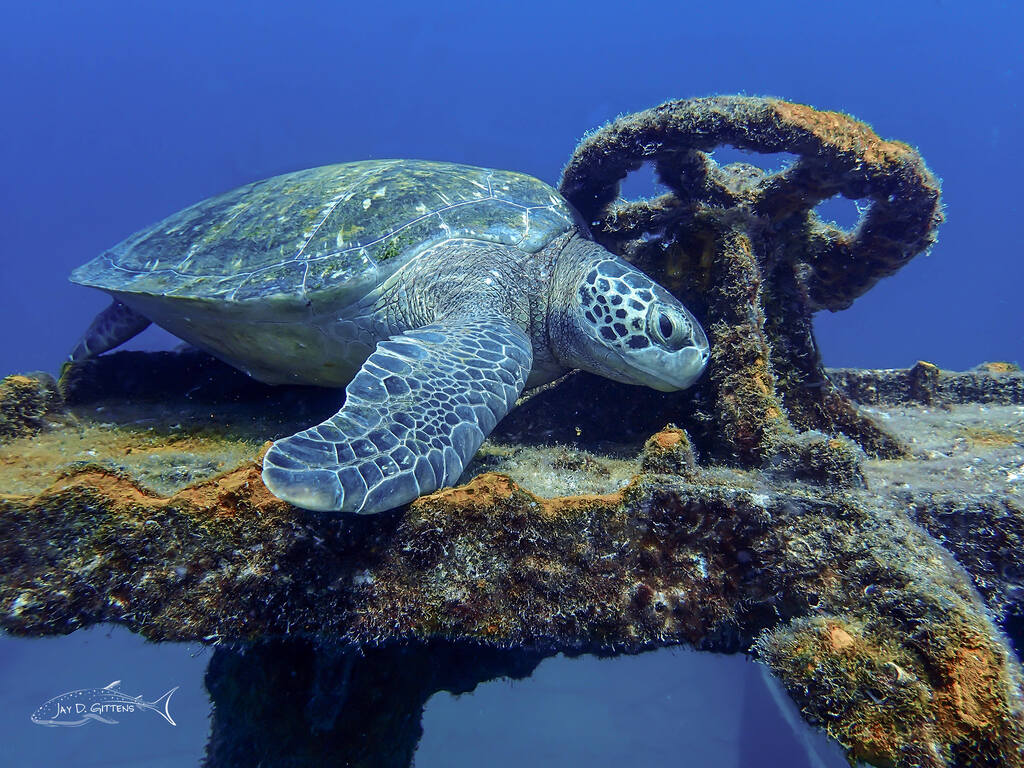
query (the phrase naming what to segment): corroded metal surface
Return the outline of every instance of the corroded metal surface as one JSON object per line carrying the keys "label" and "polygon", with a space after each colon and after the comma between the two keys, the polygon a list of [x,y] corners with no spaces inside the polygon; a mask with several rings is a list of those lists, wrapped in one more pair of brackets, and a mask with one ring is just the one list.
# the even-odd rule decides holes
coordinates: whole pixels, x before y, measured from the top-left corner
{"label": "corroded metal surface", "polygon": [[[595,222],[600,239],[620,242],[671,230],[702,207],[741,208],[762,221],[780,223],[796,217],[803,221],[818,203],[835,195],[867,200],[870,205],[854,232],[847,232],[814,221],[803,236],[810,253],[788,255],[804,262],[807,272],[801,277],[816,308],[843,309],[876,282],[931,246],[942,219],[939,184],[918,153],[906,143],[882,139],[866,124],[847,115],[771,98],[736,96],[716,96],[667,102],[657,107],[622,117],[583,139],[564,171],[560,189],[588,221]],[[779,173],[769,174],[747,164],[720,168],[707,153],[723,144],[758,153],[792,153],[797,160]],[[672,192],[655,200],[622,204],[616,201],[621,180],[646,161],[654,164],[659,178]]]}
{"label": "corroded metal surface", "polygon": [[[1006,429],[1007,414],[998,412],[1001,439],[980,440],[966,458],[973,472],[956,476],[961,431],[984,439],[974,410],[945,412],[942,421],[929,421],[930,407],[874,413],[918,453],[909,459],[866,462],[852,442],[811,432],[788,442],[769,467],[754,471],[699,463],[684,430],[668,429],[633,447],[634,478],[601,494],[547,498],[530,491],[542,453],[553,451],[565,465],[565,448],[486,450],[490,472],[371,521],[306,514],[273,498],[260,483],[258,457],[198,481],[183,476],[174,490],[161,494],[125,459],[119,465],[101,457],[64,466],[44,491],[0,496],[0,624],[16,634],[60,634],[97,622],[121,622],[152,639],[388,647],[395,643],[455,642],[461,665],[474,645],[517,650],[534,660],[558,652],[630,652],[683,642],[707,650],[755,652],[771,666],[811,721],[828,729],[856,757],[882,765],[972,765],[963,755],[982,748],[994,764],[1019,765],[1023,734],[1020,666],[992,619],[1009,620],[1020,608],[1019,575],[1011,568],[1013,543],[981,553],[960,533],[947,503],[952,492],[977,531],[996,525],[1006,536],[1023,530],[1018,490],[1004,467],[1024,467],[1024,430]],[[168,442],[198,432],[212,443],[237,444],[238,436],[210,433],[207,403],[183,380],[189,399],[165,390],[161,401],[118,412],[115,401],[78,400],[71,416],[54,411],[44,437],[76,432],[99,418],[128,445],[148,407],[159,421],[176,412]],[[600,477],[613,459],[597,451],[573,465]],[[231,388],[211,386],[207,367],[205,390],[223,403],[232,400]],[[324,669],[361,662],[340,660],[325,648]],[[249,394],[252,409],[262,409],[269,390]],[[964,558],[959,565],[939,541]],[[158,456],[155,443],[140,448]],[[119,358],[144,363],[144,355]]]}
{"label": "corroded metal surface", "polygon": [[[812,315],[819,310],[842,310],[882,278],[932,246],[942,219],[939,184],[913,147],[879,137],[869,126],[847,115],[769,98],[717,96],[670,102],[620,118],[583,138],[564,170],[560,190],[586,219],[597,242],[632,261],[670,289],[699,317],[711,341],[712,357],[702,390],[715,412],[696,438],[718,457],[747,464],[767,461],[777,441],[805,429],[844,433],[874,455],[894,457],[906,450],[881,427],[858,412],[823,372],[813,332]],[[756,153],[790,153],[796,158],[787,168],[771,174],[746,162],[720,166],[709,153],[723,144]],[[848,232],[817,217],[814,207],[836,194],[867,204],[858,224]],[[619,200],[621,180],[648,162],[669,192],[653,199]]]}
{"label": "corroded metal surface", "polygon": [[[1003,363],[956,375],[922,362],[907,371],[824,371],[813,336],[812,313],[842,307],[932,243],[941,215],[938,184],[915,151],[844,115],[770,99],[718,97],[678,102],[623,118],[585,139],[566,169],[562,190],[585,216],[597,240],[641,266],[693,308],[709,330],[714,354],[707,378],[690,393],[649,392],[575,373],[526,397],[492,435],[459,485],[370,520],[307,514],[274,498],[259,481],[261,438],[336,409],[337,394],[260,387],[191,351],[178,357],[112,356],[69,368],[62,379],[63,404],[43,379],[7,378],[0,411],[14,428],[0,450],[0,626],[18,634],[59,634],[96,622],[120,622],[153,639],[195,639],[221,644],[207,683],[219,706],[209,753],[211,765],[267,759],[272,765],[318,764],[324,754],[341,754],[354,765],[407,765],[421,703],[432,690],[465,690],[494,674],[526,674],[539,659],[558,652],[635,652],[672,644],[754,654],[778,676],[809,722],[824,728],[857,759],[881,766],[1024,766],[1024,678],[1016,651],[1024,639],[1024,581],[1018,561],[1024,546],[1024,429],[1019,373]],[[792,152],[797,163],[777,175],[738,163],[720,169],[706,153],[722,143],[762,152]],[[672,192],[650,202],[616,202],[619,180],[648,160]],[[812,207],[836,193],[870,202],[868,212],[850,233],[819,220]],[[305,715],[281,719],[274,702],[287,700]],[[395,749],[367,752],[365,733]],[[249,690],[261,693],[256,705],[237,707]]]}

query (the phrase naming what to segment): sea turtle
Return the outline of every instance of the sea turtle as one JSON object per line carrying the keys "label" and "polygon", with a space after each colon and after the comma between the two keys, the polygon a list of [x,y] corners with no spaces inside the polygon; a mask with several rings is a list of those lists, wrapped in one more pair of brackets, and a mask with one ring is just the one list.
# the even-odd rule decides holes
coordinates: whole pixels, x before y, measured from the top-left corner
{"label": "sea turtle", "polygon": [[107,291],[115,301],[97,317],[69,357],[73,362],[97,355],[126,341],[153,322],[265,383],[347,386],[343,408],[323,423],[276,441],[263,458],[263,480],[275,495],[299,507],[325,511],[382,512],[456,481],[475,451],[524,390],[577,367],[622,382],[668,391],[690,387],[705,368],[709,352],[707,338],[693,315],[663,287],[592,241],[566,201],[549,185],[521,173],[418,160],[378,160],[331,165],[278,176],[205,200],[137,233],[72,272],[71,281]]}

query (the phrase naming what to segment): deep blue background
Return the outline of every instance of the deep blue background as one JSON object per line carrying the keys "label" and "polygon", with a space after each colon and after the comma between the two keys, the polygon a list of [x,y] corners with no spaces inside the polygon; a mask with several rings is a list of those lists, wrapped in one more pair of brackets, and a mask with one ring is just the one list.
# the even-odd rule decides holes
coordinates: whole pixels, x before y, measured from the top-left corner
{"label": "deep blue background", "polygon": [[[935,250],[879,285],[846,312],[819,317],[820,340],[827,364],[906,367],[919,358],[962,369],[987,359],[1024,359],[1020,236],[1022,7],[1018,2],[841,2],[553,2],[391,3],[227,2],[0,1],[0,371],[53,370],[106,298],[66,282],[67,271],[144,225],[211,194],[276,173],[327,163],[375,157],[419,157],[517,169],[554,183],[579,136],[606,120],[671,98],[735,92],[773,95],[855,115],[871,123],[881,135],[914,143],[943,182],[948,219]],[[6,709],[20,712],[29,697],[8,685],[25,646],[0,645]],[[81,652],[84,668],[107,665],[127,643],[116,638]],[[126,686],[156,696],[180,677],[135,686],[123,670]],[[67,688],[64,671],[32,691],[56,694]],[[746,712],[743,726],[779,720],[767,703],[765,713]],[[644,732],[642,718],[621,724],[625,739]],[[708,691],[680,684],[680,693],[701,702]],[[500,722],[516,710],[499,703],[488,722]],[[168,343],[152,331],[135,344]],[[67,735],[38,728],[48,744]],[[614,675],[607,680],[609,702],[619,691]],[[698,734],[703,726],[695,720],[676,726]],[[756,765],[760,747],[739,752]]]}
{"label": "deep blue background", "polygon": [[55,368],[105,297],[65,282],[68,271],[133,231],[206,196],[276,173],[343,160],[398,156],[442,159],[524,170],[554,184],[578,137],[608,119],[676,97],[738,92],[772,95],[850,113],[873,124],[881,135],[915,143],[944,183],[948,218],[935,249],[883,283],[843,314],[821,316],[821,344],[829,364],[907,366],[920,357],[959,369],[987,359],[1024,359],[1020,222],[1022,5],[1008,2],[696,2],[447,2],[440,6],[408,3],[208,2],[3,1],[0,17],[0,329],[0,371]]}

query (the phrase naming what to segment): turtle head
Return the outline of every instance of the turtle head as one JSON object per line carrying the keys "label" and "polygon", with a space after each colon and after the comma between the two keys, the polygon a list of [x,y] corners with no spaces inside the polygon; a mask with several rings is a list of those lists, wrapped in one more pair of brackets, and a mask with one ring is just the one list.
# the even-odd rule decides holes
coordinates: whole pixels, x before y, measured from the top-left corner
{"label": "turtle head", "polygon": [[624,383],[647,386],[664,392],[688,388],[699,378],[709,359],[709,345],[706,335],[694,316],[668,291],[626,262],[590,241],[576,240],[563,251],[556,266],[553,286],[557,299],[552,301],[549,325],[554,353],[568,367],[579,368]]}

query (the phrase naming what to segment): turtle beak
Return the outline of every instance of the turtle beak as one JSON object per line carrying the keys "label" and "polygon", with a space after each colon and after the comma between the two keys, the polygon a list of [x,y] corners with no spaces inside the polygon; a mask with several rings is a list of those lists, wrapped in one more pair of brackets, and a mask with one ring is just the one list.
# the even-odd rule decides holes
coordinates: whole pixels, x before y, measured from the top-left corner
{"label": "turtle beak", "polygon": [[665,392],[686,389],[690,387],[699,379],[706,367],[709,354],[708,348],[694,345],[684,348],[672,354],[671,364],[661,368],[657,373],[649,372],[653,379],[660,379],[647,385],[657,390]]}
{"label": "turtle beak", "polygon": [[628,355],[615,354],[619,361],[619,366],[625,375],[620,379],[629,383],[646,386],[662,392],[671,392],[689,388],[699,379],[706,367],[709,356],[709,347],[695,343],[671,352],[656,348],[633,352]]}

